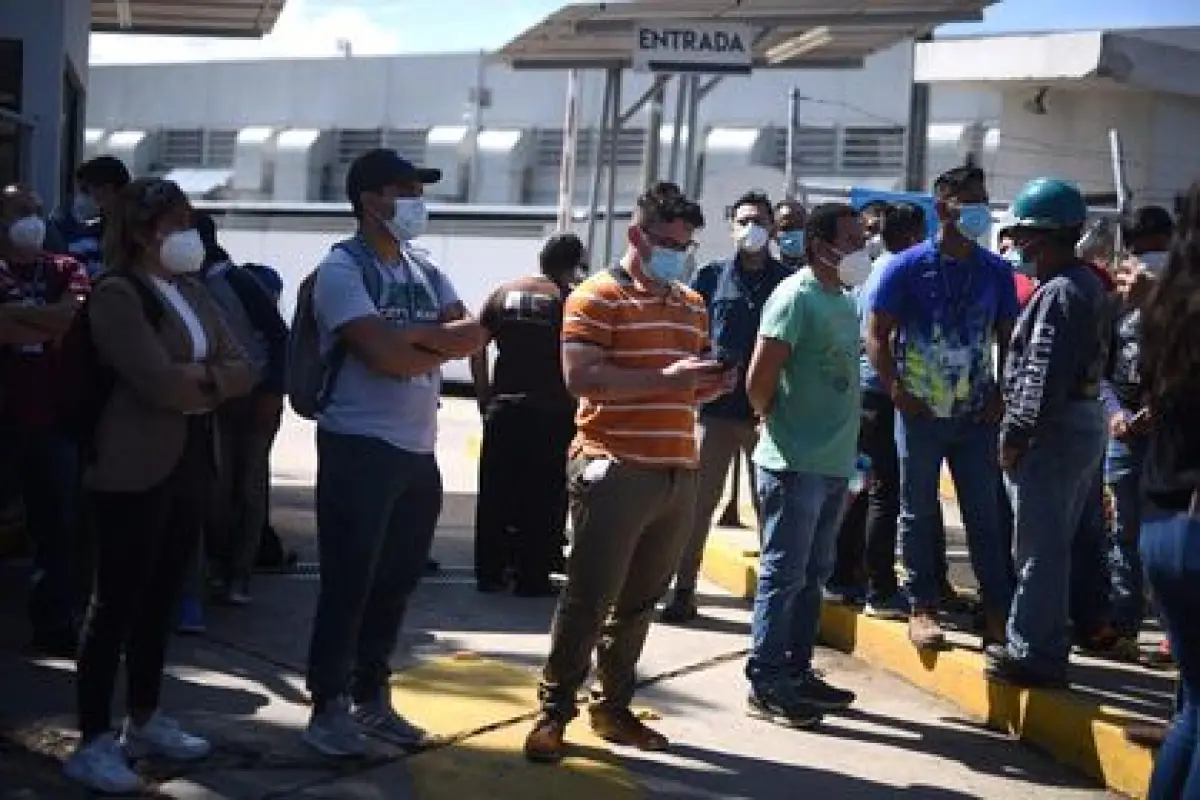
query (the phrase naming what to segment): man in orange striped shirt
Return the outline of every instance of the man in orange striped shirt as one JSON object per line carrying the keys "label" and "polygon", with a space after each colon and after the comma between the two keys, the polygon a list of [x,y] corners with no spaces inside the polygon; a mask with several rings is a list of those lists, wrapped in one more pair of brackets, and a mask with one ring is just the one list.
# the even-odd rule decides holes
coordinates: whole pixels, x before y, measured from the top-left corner
{"label": "man in orange striped shirt", "polygon": [[542,712],[524,746],[528,759],[555,763],[563,757],[565,725],[576,715],[576,694],[587,677],[595,649],[599,687],[590,708],[592,730],[607,740],[648,750],[665,749],[667,739],[644,725],[629,710],[635,687],[635,671],[658,599],[665,594],[689,532],[695,499],[697,456],[695,435],[696,407],[733,389],[737,371],[704,356],[709,350],[707,313],[702,298],[684,285],[695,229],[704,226],[700,208],[677,193],[656,188],[642,196],[628,233],[629,246],[620,264],[585,281],[567,298],[563,326],[563,367],[566,386],[581,402],[567,471],[574,535],[565,586],[554,617],[551,648],[539,689]]}

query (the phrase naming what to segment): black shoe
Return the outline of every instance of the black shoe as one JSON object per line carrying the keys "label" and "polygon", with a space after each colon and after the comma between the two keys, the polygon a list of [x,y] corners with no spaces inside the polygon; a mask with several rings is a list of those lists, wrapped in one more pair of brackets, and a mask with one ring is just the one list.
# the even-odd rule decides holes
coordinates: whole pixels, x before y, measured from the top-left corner
{"label": "black shoe", "polygon": [[766,690],[752,689],[747,700],[747,715],[753,718],[763,720],[786,727],[798,729],[808,729],[819,725],[822,720],[822,712],[810,704],[804,702],[797,697],[793,690],[787,689]]}
{"label": "black shoe", "polygon": [[513,590],[513,594],[518,597],[529,598],[535,598],[556,597],[559,593],[559,589],[552,583],[547,581],[545,582],[528,582],[530,583],[517,582]]}
{"label": "black shoe", "polygon": [[440,562],[434,559],[427,559],[425,570],[425,575],[433,575],[438,574],[441,570],[441,566]]}
{"label": "black shoe", "polygon": [[1031,669],[1010,654],[1006,647],[998,645],[991,645],[985,650],[987,662],[984,672],[986,677],[995,682],[1026,689],[1066,689],[1069,685],[1065,675],[1051,675]]}
{"label": "black shoe", "polygon": [[74,629],[67,628],[63,629],[40,631],[34,633],[30,641],[30,650],[39,655],[57,658],[75,658],[78,652],[79,644],[79,635]]}
{"label": "black shoe", "polygon": [[676,593],[671,602],[663,609],[660,618],[663,623],[680,625],[690,623],[698,617],[698,606],[693,592],[687,591],[681,591]]}
{"label": "black shoe", "polygon": [[835,711],[848,709],[855,701],[857,696],[854,692],[835,687],[824,681],[822,677],[812,670],[808,670],[794,677],[792,681],[792,686],[799,700],[823,711]]}

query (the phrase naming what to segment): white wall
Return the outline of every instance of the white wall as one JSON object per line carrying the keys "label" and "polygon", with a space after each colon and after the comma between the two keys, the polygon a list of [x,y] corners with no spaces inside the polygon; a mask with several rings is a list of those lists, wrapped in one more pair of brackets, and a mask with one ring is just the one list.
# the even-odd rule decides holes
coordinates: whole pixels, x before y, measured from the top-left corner
{"label": "white wall", "polygon": [[[320,128],[419,128],[458,123],[463,119],[469,88],[475,85],[480,56],[471,54],[278,60],[192,64],[99,66],[93,69],[88,109],[88,127],[110,129],[125,127],[160,128],[199,127],[232,129],[255,125],[284,125]],[[903,43],[870,58],[864,70],[762,71],[752,76],[726,78],[700,108],[702,125],[782,125],[787,121],[789,87],[799,86],[803,94],[825,102],[801,104],[804,124],[904,124],[907,119],[912,61],[912,46]],[[566,84],[564,71],[513,71],[498,63],[487,64],[485,81],[493,95],[493,107],[483,113],[485,125],[495,127],[562,127]],[[603,97],[603,74],[594,71],[585,75],[581,111],[585,127],[595,124]],[[647,76],[626,74],[622,103],[627,106],[649,85]],[[667,96],[666,115],[671,118],[674,108],[674,90]],[[866,113],[850,110],[847,105],[861,107]]]}
{"label": "white wall", "polygon": [[1037,87],[1021,85],[1004,90],[999,149],[990,186],[994,199],[1009,201],[1027,180],[1043,175],[1053,175],[1077,181],[1085,192],[1114,192],[1108,130],[1114,127],[1121,131],[1126,157],[1127,181],[1138,203],[1150,187],[1154,154],[1155,110],[1159,95],[1128,90],[1095,88],[1075,90],[1052,88],[1046,98],[1047,115],[1035,115],[1023,107],[1035,92]]}
{"label": "white wall", "polygon": [[[22,116],[34,123],[31,141],[30,181],[48,206],[58,202],[62,148],[62,90],[64,69],[70,64],[83,81],[87,79],[88,40],[91,18],[90,2],[78,0],[0,0],[0,35],[22,39],[24,44],[23,97]],[[82,129],[79,146],[82,153]]]}

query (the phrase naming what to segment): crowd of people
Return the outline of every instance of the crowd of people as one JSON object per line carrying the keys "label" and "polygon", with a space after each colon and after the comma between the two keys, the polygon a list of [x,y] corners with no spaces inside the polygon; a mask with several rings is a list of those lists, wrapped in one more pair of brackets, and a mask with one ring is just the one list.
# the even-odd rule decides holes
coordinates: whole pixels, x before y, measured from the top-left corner
{"label": "crowd of people", "polygon": [[[474,561],[479,592],[557,597],[535,723],[524,744],[529,760],[555,763],[566,754],[565,734],[595,663],[589,722],[602,739],[651,751],[669,743],[631,711],[636,667],[653,620],[687,626],[702,612],[697,582],[707,536],[731,466],[751,458],[761,552],[746,671],[748,714],[789,727],[809,728],[857,700],[812,667],[822,602],[861,605],[868,616],[905,621],[914,648],[945,648],[945,613],[974,611],[991,680],[1024,687],[1065,687],[1071,646],[1131,659],[1149,604],[1164,623],[1182,681],[1176,717],[1159,756],[1152,797],[1198,796],[1199,660],[1189,623],[1197,595],[1200,432],[1196,422],[1200,183],[1179,218],[1150,206],[1122,221],[1123,248],[1097,246],[1083,194],[1066,180],[1034,179],[1019,194],[995,237],[985,173],[971,165],[950,170],[933,184],[932,216],[918,203],[804,204],[751,190],[729,205],[730,255],[708,264],[694,264],[703,212],[672,183],[657,183],[638,198],[619,262],[591,272],[583,243],[570,232],[551,236],[540,254],[540,274],[499,285],[474,316],[418,242],[428,223],[423,190],[442,176],[381,149],[354,160],[345,183],[357,228],[301,282],[290,327],[277,310],[283,282],[271,268],[236,264],[218,243],[216,227],[170,180],[132,178],[120,161],[102,156],[79,167],[75,197],[48,217],[28,186],[0,191],[0,486],[20,497],[35,558],[29,605],[33,647],[77,659],[80,744],[65,766],[70,777],[98,791],[133,792],[141,784],[130,757],[204,758],[212,747],[160,711],[159,694],[170,631],[202,632],[206,600],[250,605],[252,572],[266,549],[284,557],[269,523],[269,457],[285,403],[317,424],[316,508],[320,577],[306,676],[313,708],[303,741],[328,758],[362,756],[368,734],[404,748],[424,747],[429,736],[392,706],[389,665],[410,597],[425,573],[443,499],[435,448],[443,363],[469,357],[483,425]],[[948,465],[979,590],[975,605],[951,586],[940,487]],[[114,731],[110,710],[122,657],[128,681],[123,726]]]}

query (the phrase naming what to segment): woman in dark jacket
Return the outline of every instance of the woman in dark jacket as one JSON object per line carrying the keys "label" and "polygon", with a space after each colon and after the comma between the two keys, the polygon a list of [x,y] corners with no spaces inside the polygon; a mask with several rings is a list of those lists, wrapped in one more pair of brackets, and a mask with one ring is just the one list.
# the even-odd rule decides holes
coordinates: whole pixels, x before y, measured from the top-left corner
{"label": "woman in dark jacket", "polygon": [[[78,661],[79,747],[65,765],[66,775],[97,791],[121,793],[139,790],[140,780],[126,759],[150,755],[179,760],[201,759],[211,750],[207,741],[187,733],[158,710],[168,633],[189,558],[195,549],[216,459],[211,411],[225,399],[249,392],[256,375],[228,333],[205,290],[191,276],[203,263],[204,247],[192,225],[192,209],[184,193],[172,181],[136,180],[122,190],[106,232],[105,255],[107,274],[96,283],[86,307],[90,335],[100,361],[115,370],[116,383],[104,402],[84,480],[94,520],[97,552],[96,581]],[[119,740],[111,729],[111,702],[122,653],[128,679],[127,716]]]}

